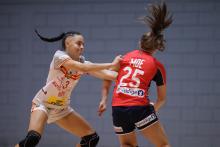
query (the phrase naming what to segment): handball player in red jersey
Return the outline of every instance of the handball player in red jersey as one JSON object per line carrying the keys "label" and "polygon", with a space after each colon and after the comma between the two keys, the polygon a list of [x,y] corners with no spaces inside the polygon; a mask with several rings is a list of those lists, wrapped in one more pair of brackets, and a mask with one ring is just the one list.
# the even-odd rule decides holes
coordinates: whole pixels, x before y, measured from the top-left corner
{"label": "handball player in red jersey", "polygon": [[[112,112],[114,131],[118,136],[120,143],[121,147],[137,147],[138,145],[135,132],[136,127],[142,134],[148,140],[157,147],[170,147],[169,141],[161,124],[158,119],[156,113],[164,104],[166,100],[166,76],[164,66],[152,55],[158,50],[163,51],[165,47],[165,42],[162,31],[169,26],[172,22],[172,16],[169,15],[166,4],[163,2],[160,4],[152,4],[149,8],[150,16],[145,16],[142,20],[150,27],[151,31],[142,35],[139,45],[140,49],[138,50],[134,50],[124,55],[118,66],[113,69],[118,72],[118,75],[115,84],[113,96],[112,101]],[[102,98],[100,102],[98,111],[100,116],[106,109],[107,97],[110,88],[111,82],[105,80],[103,84],[102,94]],[[157,88],[157,99],[155,104],[151,103],[148,97],[148,90],[150,86],[151,81],[156,82]]]}

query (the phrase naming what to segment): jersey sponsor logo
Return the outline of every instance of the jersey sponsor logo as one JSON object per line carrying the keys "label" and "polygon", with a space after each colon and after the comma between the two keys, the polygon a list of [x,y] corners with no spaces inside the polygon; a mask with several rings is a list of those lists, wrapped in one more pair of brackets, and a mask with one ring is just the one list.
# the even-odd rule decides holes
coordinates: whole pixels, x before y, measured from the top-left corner
{"label": "jersey sponsor logo", "polygon": [[153,112],[152,114],[140,121],[134,124],[138,127],[141,127],[153,121],[157,118],[155,114]]}
{"label": "jersey sponsor logo", "polygon": [[66,102],[66,98],[59,98],[55,96],[50,96],[49,98],[48,96],[47,103],[50,104],[60,106],[66,105],[65,104]]}
{"label": "jersey sponsor logo", "polygon": [[123,132],[123,128],[122,127],[118,127],[114,126],[114,131],[119,133],[122,132]]}
{"label": "jersey sponsor logo", "polygon": [[118,87],[116,93],[122,93],[127,95],[139,97],[143,98],[145,94],[145,90],[137,88],[133,88],[123,87]]}

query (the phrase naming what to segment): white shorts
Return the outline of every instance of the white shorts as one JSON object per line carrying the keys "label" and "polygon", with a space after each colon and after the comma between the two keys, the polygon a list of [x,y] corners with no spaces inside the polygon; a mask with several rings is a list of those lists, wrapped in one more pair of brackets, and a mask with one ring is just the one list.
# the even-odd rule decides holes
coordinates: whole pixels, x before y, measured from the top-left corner
{"label": "white shorts", "polygon": [[66,116],[72,112],[74,112],[74,110],[69,106],[65,108],[61,109],[49,108],[42,104],[42,103],[40,104],[32,103],[31,113],[32,112],[36,110],[40,110],[45,112],[48,117],[47,123],[50,124],[48,123],[52,123]]}

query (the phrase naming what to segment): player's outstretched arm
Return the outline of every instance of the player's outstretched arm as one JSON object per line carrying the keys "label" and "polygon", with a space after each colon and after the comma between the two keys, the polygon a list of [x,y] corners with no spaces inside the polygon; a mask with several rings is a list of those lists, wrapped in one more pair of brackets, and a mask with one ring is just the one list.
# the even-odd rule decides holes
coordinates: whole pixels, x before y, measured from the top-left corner
{"label": "player's outstretched arm", "polygon": [[107,80],[111,80],[112,81],[116,80],[118,73],[114,71],[110,70],[102,70],[98,71],[95,71],[89,72],[89,74],[100,79]]}
{"label": "player's outstretched arm", "polygon": [[85,64],[77,61],[71,60],[66,61],[63,65],[66,69],[71,69],[83,72],[88,72],[101,70],[105,69],[114,68],[116,65],[117,67],[121,59],[121,58],[120,54],[119,56],[116,56],[114,60],[113,59],[112,63],[95,63]]}

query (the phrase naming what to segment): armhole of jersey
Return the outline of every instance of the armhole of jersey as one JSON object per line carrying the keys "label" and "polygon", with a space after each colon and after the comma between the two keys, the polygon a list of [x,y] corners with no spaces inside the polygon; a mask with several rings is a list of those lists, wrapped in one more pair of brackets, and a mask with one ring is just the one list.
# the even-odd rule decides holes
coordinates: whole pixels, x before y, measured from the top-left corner
{"label": "armhole of jersey", "polygon": [[58,69],[58,70],[62,67],[64,63],[72,59],[69,58],[66,58],[66,59],[62,61],[59,65],[58,64],[56,68],[54,64],[54,69]]}
{"label": "armhole of jersey", "polygon": [[153,79],[153,81],[155,81],[157,86],[161,86],[166,84],[166,79],[165,68],[164,70],[163,66],[158,66],[157,71]]}
{"label": "armhole of jersey", "polygon": [[165,85],[164,84],[164,80],[162,75],[159,69],[157,69],[157,71],[153,79],[153,81],[155,81],[157,86]]}
{"label": "armhole of jersey", "polygon": [[163,66],[163,65],[157,68],[161,71],[159,72],[161,72],[164,84],[166,84],[166,72],[164,67]]}

